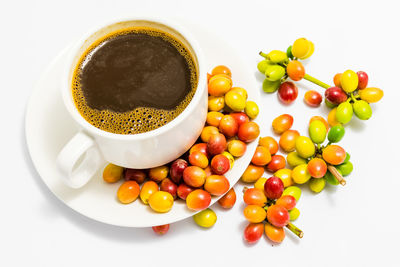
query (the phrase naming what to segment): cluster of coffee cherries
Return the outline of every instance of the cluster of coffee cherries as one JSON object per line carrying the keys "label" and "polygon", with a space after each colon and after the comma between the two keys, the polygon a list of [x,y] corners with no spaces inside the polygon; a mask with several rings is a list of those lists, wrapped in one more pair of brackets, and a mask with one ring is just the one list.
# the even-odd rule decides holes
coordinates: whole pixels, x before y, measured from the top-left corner
{"label": "cluster of coffee cherries", "polygon": [[[251,162],[241,177],[241,181],[247,183],[264,184],[266,178],[263,178],[264,171],[271,173],[282,180],[284,187],[290,191],[297,192],[300,196],[301,190],[294,184],[303,184],[309,182],[310,189],[315,192],[320,192],[325,186],[327,182],[334,185],[345,184],[344,176],[349,175],[353,169],[353,164],[349,161],[350,155],[342,148],[336,144],[341,141],[346,131],[343,126],[339,124],[330,126],[328,122],[323,117],[317,116],[312,117],[309,122],[309,137],[300,135],[299,131],[292,129],[294,118],[288,114],[282,114],[274,119],[272,123],[272,129],[280,137],[277,142],[274,137],[268,136],[259,139],[259,145],[256,150]],[[279,154],[279,147],[286,155]],[[327,139],[329,140],[324,146],[323,143]],[[287,163],[291,168],[286,168]]]}
{"label": "cluster of coffee cherries", "polygon": [[[286,52],[278,50],[273,50],[268,53],[260,52],[260,56],[266,58],[258,63],[257,67],[260,72],[265,75],[262,87],[264,92],[271,93],[278,91],[278,96],[281,101],[286,104],[292,103],[298,97],[298,88],[294,83],[286,80],[289,78],[294,81],[298,81],[304,78],[308,78],[303,65],[299,60],[303,60],[308,58],[314,53],[314,44],[310,41],[304,38],[299,38],[290,46],[288,48]],[[322,97],[317,91],[310,91],[306,93],[306,102],[313,106],[317,106],[322,102]]]}
{"label": "cluster of coffee cherries", "polygon": [[[309,124],[309,137],[300,135],[298,131],[290,129],[293,123],[293,117],[288,114],[283,114],[274,119],[272,126],[275,132],[281,135],[279,142],[281,149],[288,153],[286,160],[293,169],[289,172],[291,179],[287,183],[303,184],[309,182],[309,186],[311,190],[317,193],[323,190],[327,182],[333,185],[343,184],[347,183],[343,177],[349,175],[353,169],[353,164],[349,161],[350,155],[340,146],[336,144],[341,141],[345,133],[345,129],[341,124],[330,127],[324,118],[317,116],[311,118]],[[326,139],[328,139],[327,143],[323,145]]]}
{"label": "cluster of coffee cherries", "polygon": [[303,237],[303,232],[290,222],[298,218],[299,212],[295,207],[298,200],[294,197],[297,196],[284,191],[284,184],[280,178],[273,176],[265,180],[264,185],[260,189],[260,183],[253,188],[244,188],[244,193],[243,197],[244,201],[247,205],[243,212],[246,219],[250,222],[244,230],[244,239],[249,243],[255,243],[260,239],[264,232],[271,241],[277,243],[281,243],[285,237],[284,227],[285,227],[301,238]]}
{"label": "cluster of coffee cherries", "polygon": [[[124,181],[119,187],[116,198],[123,204],[129,204],[140,198],[143,204],[149,205],[152,210],[159,213],[169,212],[172,208],[175,200],[185,201],[188,209],[195,211],[201,211],[194,216],[194,222],[203,227],[211,227],[216,221],[216,213],[208,208],[213,197],[218,197],[224,195],[218,202],[223,208],[230,208],[235,204],[236,194],[224,174],[232,168],[236,158],[241,157],[245,152],[248,143],[257,139],[260,133],[259,126],[251,120],[257,117],[259,109],[256,103],[248,100],[247,92],[244,88],[232,86],[231,69],[221,65],[214,68],[208,76],[208,91],[209,95],[207,120],[198,141],[180,158],[168,164],[148,169],[130,169],[110,164],[106,166],[103,172],[103,180],[109,183],[115,183],[123,179]],[[152,228],[157,233],[164,234],[169,228],[169,224]]]}
{"label": "cluster of coffee cherries", "polygon": [[[328,130],[328,124],[324,121],[316,119],[309,123],[309,137],[301,136],[296,140],[295,151],[291,156],[291,164],[294,168],[292,173],[292,177],[295,183],[302,184],[309,181],[309,185],[312,191],[319,192],[323,190],[327,182],[333,185],[343,184],[344,186],[346,182],[343,177],[349,175],[353,169],[353,164],[349,161],[350,155],[342,147],[336,144],[343,138],[345,131],[343,125],[335,125]],[[328,142],[325,146],[323,144],[327,138]]]}
{"label": "cluster of coffee cherries", "polygon": [[[337,121],[343,124],[349,123],[354,113],[360,120],[366,120],[370,118],[372,114],[372,110],[369,104],[377,102],[383,97],[383,91],[375,87],[367,87],[368,83],[368,76],[366,72],[362,71],[355,72],[351,70],[347,70],[334,76],[334,86],[333,87],[306,73],[304,66],[299,60],[308,58],[314,53],[314,46],[312,42],[304,38],[299,38],[287,49],[286,53],[278,50],[273,50],[267,54],[259,52],[265,59],[258,63],[258,70],[265,75],[265,79],[263,83],[263,91],[270,93],[278,91],[278,96],[281,101],[286,104],[292,103],[298,97],[298,87],[292,82],[287,82],[287,77],[294,81],[307,80],[325,89],[325,102],[328,107],[333,108],[338,107],[334,111]],[[321,94],[314,90],[309,90],[304,95],[304,100],[306,104],[313,107],[317,107],[321,104],[323,99]]]}
{"label": "cluster of coffee cherries", "polygon": [[368,120],[372,115],[372,111],[370,103],[376,103],[382,98],[384,93],[381,89],[374,87],[367,87],[368,83],[368,75],[363,71],[358,71],[357,73],[351,70],[346,70],[345,72],[336,74],[333,79],[335,86],[327,88],[325,92],[326,104],[329,108],[332,108],[331,115],[338,123],[345,124],[351,121],[354,113],[360,120]]}
{"label": "cluster of coffee cherries", "polygon": [[[346,182],[344,178],[352,172],[353,166],[349,160],[351,156],[340,146],[336,144],[342,140],[346,131],[341,124],[330,127],[327,121],[319,116],[315,116],[310,119],[308,131],[309,137],[300,135],[297,130],[291,129],[294,121],[293,117],[288,114],[282,114],[274,119],[272,123],[272,130],[280,136],[278,142],[270,136],[260,138],[258,146],[250,164],[241,178],[243,182],[254,183],[254,188],[245,187],[243,198],[247,205],[244,210],[244,215],[250,223],[244,230],[244,237],[247,242],[252,243],[257,242],[264,232],[269,239],[276,243],[282,242],[285,237],[284,226],[301,238],[304,233],[291,223],[299,217],[300,211],[295,207],[301,196],[301,190],[297,185],[308,183],[310,190],[316,193],[321,192],[327,184],[336,185],[340,184],[345,185]],[[262,177],[265,170],[273,175],[269,179]],[[286,153],[286,157],[278,154],[279,148]],[[286,168],[287,163],[291,168]],[[327,143],[323,145],[327,138]]]}

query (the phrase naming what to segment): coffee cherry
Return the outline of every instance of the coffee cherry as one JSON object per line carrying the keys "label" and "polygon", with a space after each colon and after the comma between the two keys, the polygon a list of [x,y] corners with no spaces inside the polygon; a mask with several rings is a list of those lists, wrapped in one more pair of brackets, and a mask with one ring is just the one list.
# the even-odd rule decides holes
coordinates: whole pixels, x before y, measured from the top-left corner
{"label": "coffee cherry", "polygon": [[341,88],[341,84],[340,81],[342,73],[337,73],[334,77],[333,79],[334,83],[335,86]]}
{"label": "coffee cherry", "polygon": [[338,105],[341,103],[346,101],[347,100],[347,96],[346,94],[341,88],[337,87],[329,87],[331,88],[326,89],[325,94],[326,99],[331,103]]}
{"label": "coffee cherry", "polygon": [[285,74],[286,73],[285,68],[279,65],[271,65],[266,68],[265,75],[266,79],[273,82],[275,81],[279,81]]}
{"label": "coffee cherry", "polygon": [[268,238],[269,239],[274,242],[276,243],[280,243],[284,240],[285,236],[285,232],[283,228],[281,227],[277,227],[269,223],[266,223],[264,227],[265,227],[265,233]]}
{"label": "coffee cherry", "polygon": [[314,90],[310,90],[306,92],[304,96],[304,100],[306,104],[312,107],[317,107],[321,104],[322,100],[322,97],[320,93]]}
{"label": "coffee cherry", "polygon": [[279,148],[277,142],[273,137],[267,136],[259,139],[259,145],[262,146],[267,147],[265,148],[269,149],[271,155],[272,155],[276,154]]}
{"label": "coffee cherry", "polygon": [[273,176],[269,178],[268,178],[264,185],[264,191],[268,199],[276,199],[280,198],[284,190],[284,185],[281,179],[277,177]]}
{"label": "coffee cherry", "polygon": [[282,114],[274,119],[272,123],[272,127],[275,133],[280,134],[288,130],[292,127],[294,118],[289,114]]}
{"label": "coffee cherry", "polygon": [[119,188],[117,192],[117,197],[120,202],[124,204],[127,204],[133,202],[138,198],[140,191],[140,187],[136,181],[125,181]]}
{"label": "coffee cherry", "polygon": [[236,201],[236,194],[233,187],[225,194],[225,195],[218,200],[219,205],[223,208],[225,209],[229,209],[233,207]]}
{"label": "coffee cherry", "polygon": [[367,102],[363,100],[360,100],[353,103],[353,107],[354,113],[359,119],[364,120],[368,120],[372,115],[372,110],[370,106]]}
{"label": "coffee cherry", "polygon": [[357,73],[358,77],[358,89],[360,89],[361,90],[366,88],[368,84],[368,76],[366,72],[362,71],[358,71]]}
{"label": "coffee cherry", "polygon": [[358,92],[362,100],[363,100],[369,103],[373,103],[377,102],[382,98],[384,94],[382,90],[378,88],[370,87],[371,88],[366,88]]}
{"label": "coffee cherry", "polygon": [[215,212],[209,208],[206,209],[194,215],[193,218],[196,224],[204,228],[209,228],[213,226],[216,222],[217,220],[217,216]]}
{"label": "coffee cherry", "polygon": [[313,192],[317,193],[321,192],[324,188],[326,184],[326,183],[325,179],[318,179],[312,178],[309,183],[309,187]]}
{"label": "coffee cherry", "polygon": [[296,85],[292,82],[284,82],[279,86],[278,93],[279,98],[283,103],[288,104],[292,103],[297,97],[298,95],[298,89]]}
{"label": "coffee cherry", "polygon": [[234,91],[230,91],[225,94],[225,104],[234,111],[243,111],[246,105],[246,100],[243,96],[238,93]]}
{"label": "coffee cherry", "polygon": [[268,209],[266,214],[268,222],[277,227],[282,227],[286,226],[289,222],[290,220],[289,213],[287,209],[279,205],[271,205]]}
{"label": "coffee cherry", "polygon": [[329,142],[334,143],[338,143],[343,137],[345,133],[345,130],[343,126],[341,125],[335,125],[329,130],[328,137]]}
{"label": "coffee cherry", "polygon": [[143,183],[146,178],[146,173],[144,170],[136,169],[128,169],[130,168],[126,169],[124,173],[124,177],[126,181],[135,181],[140,184]]}
{"label": "coffee cherry", "polygon": [[[183,175],[183,171],[185,170],[188,165],[188,164],[185,160],[181,159],[177,159],[171,164],[170,171],[170,177],[172,181],[178,184],[179,184],[181,180]],[[205,155],[207,156],[206,153]]]}
{"label": "coffee cherry", "polygon": [[341,147],[337,145],[330,145],[325,148],[324,149],[322,155],[323,159],[328,163],[332,165],[338,165],[343,163],[346,157],[346,153],[344,149]]}
{"label": "coffee cherry", "polygon": [[288,57],[286,53],[282,51],[278,50],[273,50],[266,55],[266,59],[270,61],[272,63],[284,63],[288,61]]}
{"label": "coffee cherry", "polygon": [[358,76],[354,71],[350,70],[347,70],[342,74],[340,79],[341,87],[345,92],[350,93],[356,90],[358,86],[359,81],[358,80]]}
{"label": "coffee cherry", "polygon": [[110,163],[104,168],[103,173],[103,180],[108,183],[114,183],[120,180],[121,179],[123,174],[124,168]]}
{"label": "coffee cherry", "polygon": [[216,75],[220,74],[224,74],[230,77],[232,76],[231,71],[229,68],[223,65],[219,65],[215,67],[214,67],[211,73],[213,76]]}
{"label": "coffee cherry", "polygon": [[302,63],[296,60],[293,60],[288,63],[286,70],[289,77],[294,81],[298,81],[302,79],[305,75],[305,69]]}
{"label": "coffee cherry", "polygon": [[[207,143],[207,148],[208,152],[212,155],[214,155],[222,153],[226,149],[227,145],[226,139],[224,135],[219,133],[217,134],[215,134],[210,137]],[[200,166],[198,167],[206,168],[208,164],[208,160],[207,163],[204,167]],[[196,165],[194,164],[191,162],[192,165]],[[189,162],[190,160],[190,155],[189,157]]]}
{"label": "coffee cherry", "polygon": [[323,122],[316,120],[317,121],[313,121],[309,126],[309,134],[312,141],[316,144],[320,144],[324,142],[326,138],[327,132],[326,126],[325,126]]}
{"label": "coffee cherry", "polygon": [[211,161],[211,168],[214,174],[222,175],[226,173],[230,168],[230,164],[229,159],[225,156],[221,154],[214,156]]}
{"label": "coffee cherry", "polygon": [[268,60],[263,60],[261,61],[257,64],[257,69],[263,74],[265,74],[266,68],[269,67],[269,66],[275,64]]}
{"label": "coffee cherry", "polygon": [[305,59],[309,57],[313,54],[314,50],[314,46],[312,42],[309,41],[305,38],[299,38],[293,43],[291,51],[294,57],[301,59]]}
{"label": "coffee cherry", "polygon": [[246,104],[245,109],[244,109],[246,114],[252,119],[254,119],[258,116],[259,112],[259,108],[257,104],[253,101],[247,101]]}
{"label": "coffee cherry", "polygon": [[254,141],[259,135],[260,134],[260,130],[258,124],[254,122],[250,121],[250,122],[245,123],[240,126],[237,134],[238,138],[242,141],[247,143],[250,142]]}
{"label": "coffee cherry", "polygon": [[232,85],[232,81],[230,77],[224,74],[217,74],[212,77],[209,81],[208,86],[208,91],[209,95],[219,97],[217,96],[222,96],[228,92],[231,89]]}
{"label": "coffee cherry", "polygon": [[263,91],[267,93],[272,93],[278,90],[279,86],[280,86],[281,82],[280,80],[276,81],[269,81],[268,79],[264,79],[262,86]]}
{"label": "coffee cherry", "polygon": [[337,121],[343,124],[349,123],[353,115],[353,108],[351,104],[347,102],[342,102],[337,108],[336,113],[336,117]]}
{"label": "coffee cherry", "polygon": [[267,170],[271,172],[275,172],[281,169],[285,168],[286,162],[285,157],[284,157],[281,155],[274,155],[271,157],[271,161],[270,161],[267,166]]}
{"label": "coffee cherry", "polygon": [[168,178],[167,178],[163,180],[160,185],[160,191],[164,191],[170,193],[173,197],[175,200],[177,196],[177,185],[174,183]]}

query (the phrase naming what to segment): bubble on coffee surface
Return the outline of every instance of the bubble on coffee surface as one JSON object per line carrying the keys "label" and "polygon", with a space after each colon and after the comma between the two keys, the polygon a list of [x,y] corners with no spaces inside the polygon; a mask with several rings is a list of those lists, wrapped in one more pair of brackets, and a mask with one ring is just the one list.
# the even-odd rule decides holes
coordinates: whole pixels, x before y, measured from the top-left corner
{"label": "bubble on coffee surface", "polygon": [[[85,52],[80,59],[73,76],[73,82],[72,91],[74,102],[80,113],[90,124],[102,130],[113,133],[122,134],[136,134],[151,131],[163,126],[175,119],[188,106],[194,95],[197,87],[198,79],[195,64],[192,57],[186,47],[167,33],[151,28],[139,27],[141,28],[133,28],[125,29],[111,33],[92,44]],[[87,105],[80,82],[80,73],[81,67],[92,51],[104,42],[116,36],[131,33],[143,33],[154,36],[160,37],[172,44],[185,59],[190,71],[190,81],[191,89],[178,106],[171,110],[160,109],[148,107],[139,107],[127,112],[117,112],[110,110],[99,110],[91,108]]]}

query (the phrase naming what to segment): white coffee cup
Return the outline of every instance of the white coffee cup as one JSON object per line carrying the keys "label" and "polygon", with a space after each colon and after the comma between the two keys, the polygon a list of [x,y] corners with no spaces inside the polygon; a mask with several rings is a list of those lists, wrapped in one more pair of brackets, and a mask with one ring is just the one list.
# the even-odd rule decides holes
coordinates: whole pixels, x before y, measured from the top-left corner
{"label": "white coffee cup", "polygon": [[[81,129],[64,147],[58,155],[57,162],[62,178],[69,187],[78,188],[86,184],[98,170],[108,162],[128,168],[135,168],[139,169],[155,167],[165,164],[179,157],[193,145],[199,136],[204,125],[207,113],[207,101],[206,72],[201,50],[197,42],[186,30],[172,22],[148,17],[119,20],[109,23],[86,35],[72,48],[61,85],[63,100],[68,111]],[[104,131],[93,126],[83,118],[75,106],[72,94],[72,85],[73,73],[82,55],[90,45],[109,33],[122,29],[133,27],[144,27],[142,26],[155,28],[170,34],[184,44],[191,54],[195,62],[198,76],[198,84],[195,94],[185,110],[174,119],[165,125],[149,132],[130,135],[117,134]]]}

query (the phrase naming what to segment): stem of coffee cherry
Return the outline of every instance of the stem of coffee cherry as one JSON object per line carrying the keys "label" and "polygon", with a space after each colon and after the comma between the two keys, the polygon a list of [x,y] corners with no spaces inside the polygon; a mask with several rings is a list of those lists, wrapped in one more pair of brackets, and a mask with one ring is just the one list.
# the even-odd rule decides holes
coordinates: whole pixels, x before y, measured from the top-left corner
{"label": "stem of coffee cherry", "polygon": [[304,235],[303,231],[290,222],[286,225],[287,230],[288,229],[293,233],[300,238],[302,238]]}
{"label": "stem of coffee cherry", "polygon": [[[344,178],[336,168],[336,167],[327,163],[327,167],[330,172],[337,180],[342,186],[346,185],[346,181]],[[322,151],[323,149],[331,144],[329,141],[328,144],[326,146],[322,146],[322,148],[319,144],[316,149],[316,152],[314,157],[319,158],[323,158],[322,155]]]}
{"label": "stem of coffee cherry", "polygon": [[303,78],[323,88],[327,89],[331,87],[331,86],[323,82],[308,74],[305,74]]}

